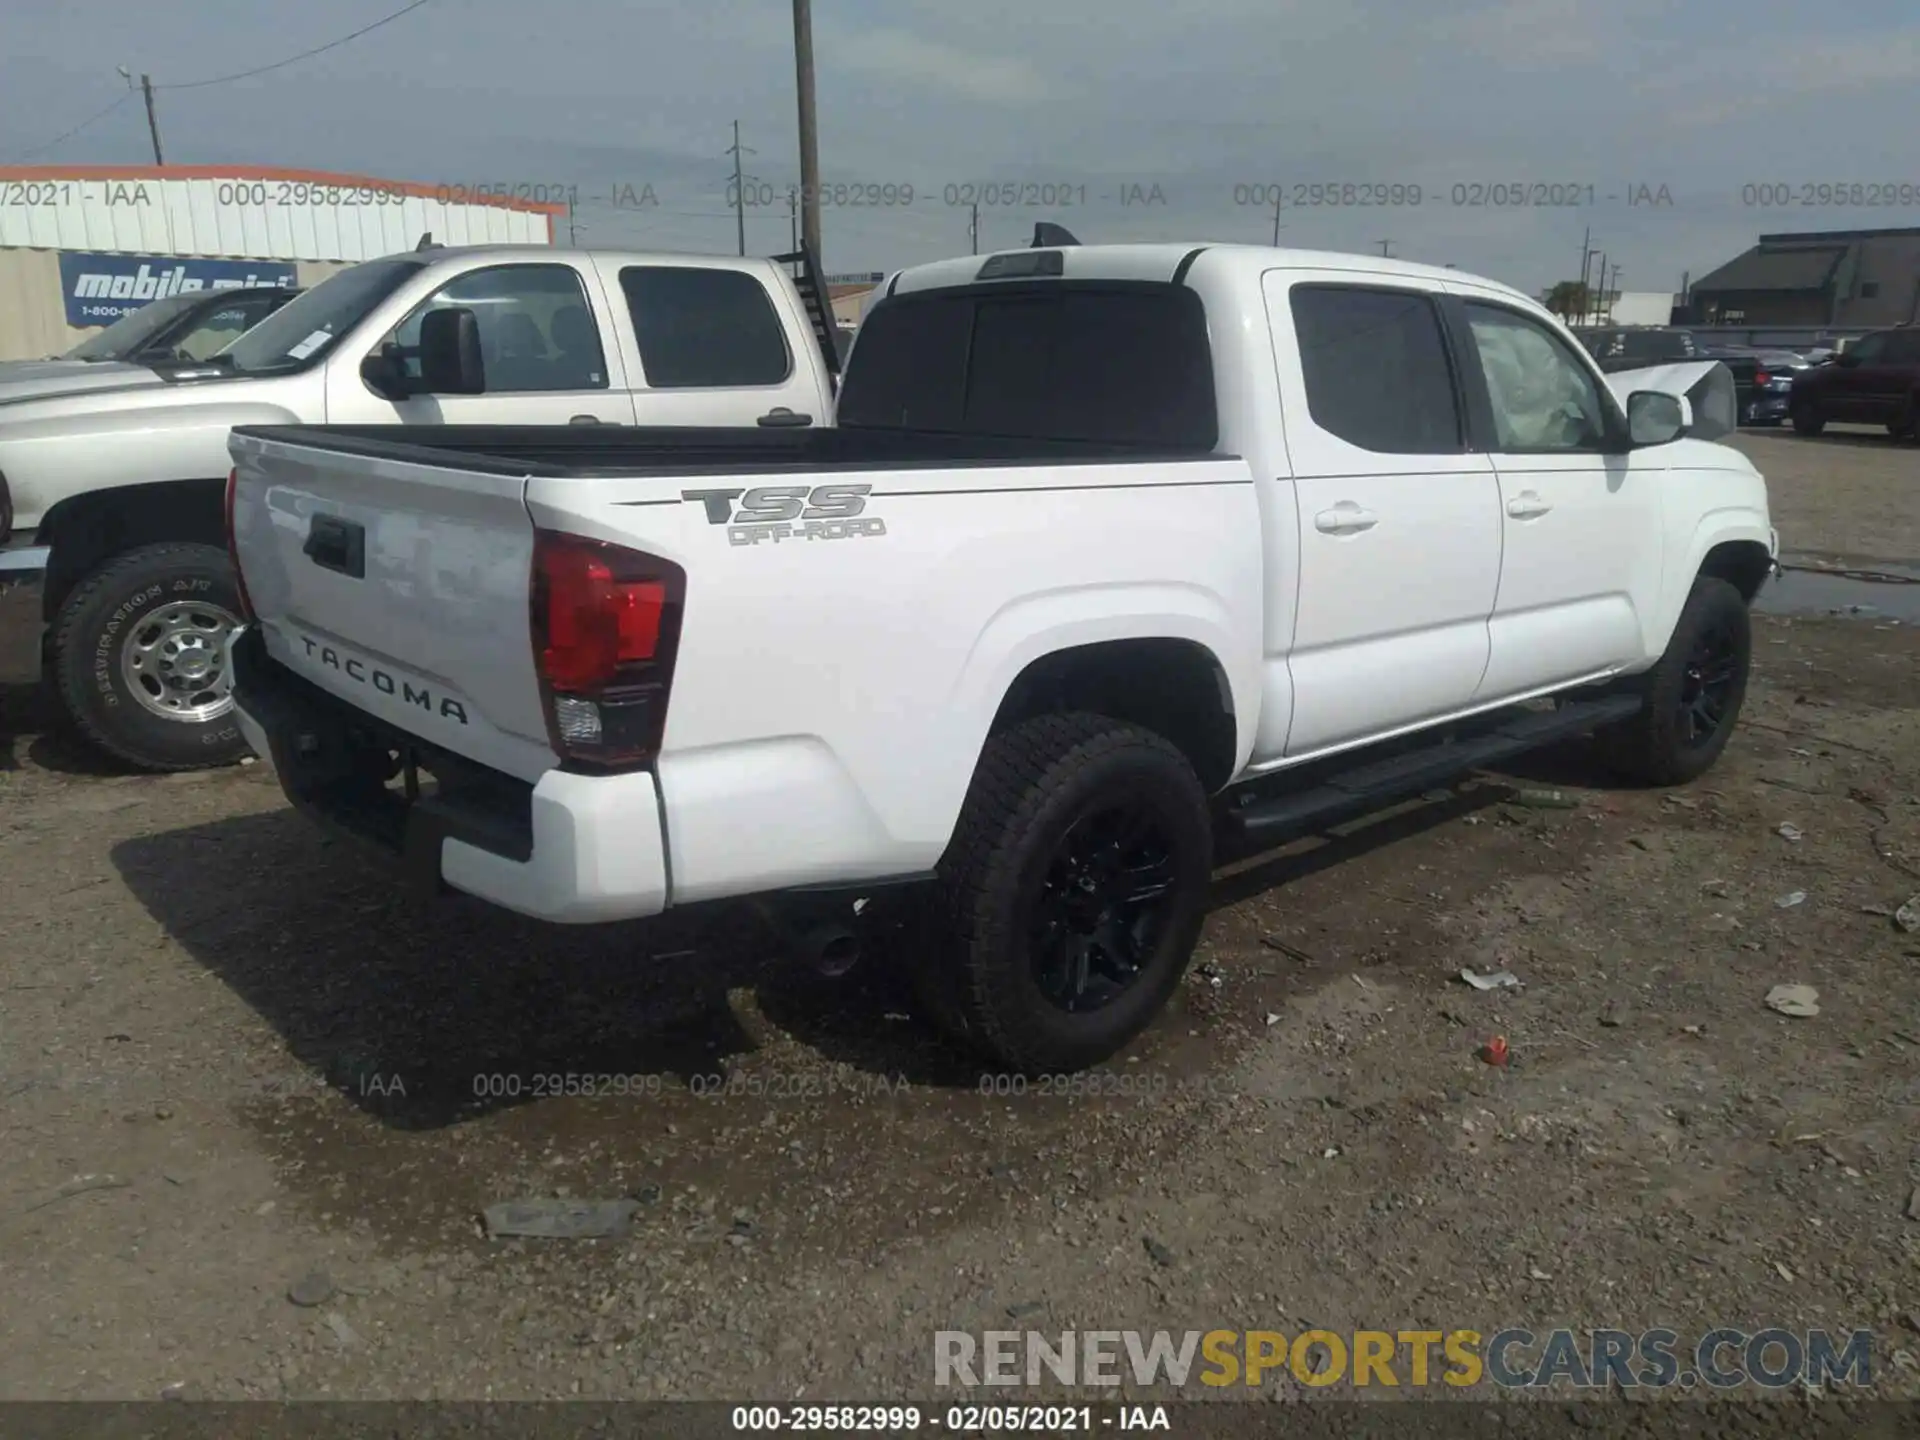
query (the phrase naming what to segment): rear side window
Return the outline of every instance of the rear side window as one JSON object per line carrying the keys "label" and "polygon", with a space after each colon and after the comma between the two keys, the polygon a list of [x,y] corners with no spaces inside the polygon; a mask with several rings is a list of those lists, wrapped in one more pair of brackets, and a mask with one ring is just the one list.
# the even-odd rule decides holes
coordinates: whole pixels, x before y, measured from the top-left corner
{"label": "rear side window", "polygon": [[619,276],[634,327],[649,388],[766,387],[784,382],[791,374],[791,360],[781,322],[763,285],[753,276],[742,271],[696,267],[626,267]]}
{"label": "rear side window", "polygon": [[1429,296],[1410,292],[1362,287],[1305,285],[1292,288],[1290,299],[1310,412],[1319,428],[1366,451],[1390,454],[1461,453],[1464,441],[1455,383],[1436,306]]}
{"label": "rear side window", "polygon": [[946,431],[1017,438],[1074,440],[1128,447],[1210,450],[1218,440],[1211,355],[1202,303],[1194,292],[1175,286],[1078,287],[1062,284],[996,293],[962,293],[884,302],[866,318],[843,388],[838,413],[841,425]]}

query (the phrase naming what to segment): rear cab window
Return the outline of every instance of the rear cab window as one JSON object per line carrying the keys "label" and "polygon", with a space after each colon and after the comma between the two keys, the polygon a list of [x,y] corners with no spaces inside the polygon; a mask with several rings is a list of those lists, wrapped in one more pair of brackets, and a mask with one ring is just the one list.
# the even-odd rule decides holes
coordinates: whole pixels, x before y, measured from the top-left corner
{"label": "rear cab window", "polygon": [[1131,448],[1211,451],[1219,440],[1211,353],[1202,298],[1190,289],[1165,282],[1060,281],[1006,282],[891,297],[879,302],[865,318],[841,390],[836,422],[842,427],[926,431],[1024,439],[1082,441]]}

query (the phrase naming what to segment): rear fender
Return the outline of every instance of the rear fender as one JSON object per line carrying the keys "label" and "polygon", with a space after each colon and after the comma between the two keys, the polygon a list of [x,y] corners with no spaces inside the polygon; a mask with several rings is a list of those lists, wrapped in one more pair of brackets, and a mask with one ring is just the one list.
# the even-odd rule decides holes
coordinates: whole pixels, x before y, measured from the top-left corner
{"label": "rear fender", "polygon": [[1243,768],[1249,759],[1257,726],[1260,698],[1258,647],[1237,640],[1233,614],[1258,614],[1245,599],[1235,602],[1199,585],[1129,583],[1038,592],[1012,599],[992,616],[978,637],[957,680],[950,704],[953,712],[967,716],[969,755],[979,754],[1002,703],[1020,675],[1035,662],[1060,651],[1105,642],[1145,639],[1184,640],[1198,645],[1212,656],[1227,679],[1236,732],[1233,774]]}

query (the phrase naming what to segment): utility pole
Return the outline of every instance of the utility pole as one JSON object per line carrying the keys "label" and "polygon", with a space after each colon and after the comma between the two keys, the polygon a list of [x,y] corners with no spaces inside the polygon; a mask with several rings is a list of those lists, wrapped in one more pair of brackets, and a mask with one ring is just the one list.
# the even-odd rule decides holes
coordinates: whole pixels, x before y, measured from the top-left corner
{"label": "utility pole", "polygon": [[1603,319],[1610,311],[1606,297],[1607,261],[1606,252],[1598,252],[1599,290],[1594,303],[1594,318],[1598,320]]}
{"label": "utility pole", "polygon": [[797,187],[789,186],[790,238],[789,252],[799,250],[799,193]]}
{"label": "utility pole", "polygon": [[569,246],[577,246],[578,242],[575,218],[575,206],[573,196],[569,193],[567,201],[567,222],[569,237]]}
{"label": "utility pole", "polygon": [[793,0],[801,187],[803,208],[802,243],[817,264],[822,265],[818,145],[816,118],[814,65],[811,20],[811,0]]}
{"label": "utility pole", "polygon": [[144,73],[140,77],[156,167],[163,167],[164,163],[156,117],[152,83],[149,75]]}
{"label": "utility pole", "polygon": [[1278,247],[1281,228],[1282,190],[1276,185],[1274,199],[1273,234],[1272,245]]}
{"label": "utility pole", "polygon": [[743,153],[758,153],[741,147],[739,135],[739,120],[733,122],[734,143],[727,152],[734,157],[734,178],[733,182],[738,240],[738,255],[746,256],[744,221],[744,178],[741,164]]}
{"label": "utility pole", "polygon": [[976,255],[979,253],[978,246],[979,226],[978,203],[974,202],[971,207],[971,215],[969,228],[971,253]]}
{"label": "utility pole", "polygon": [[1383,239],[1376,242],[1381,248],[1381,253],[1384,258],[1391,258],[1389,255],[1389,249],[1394,242],[1390,239]]}
{"label": "utility pole", "polygon": [[1589,225],[1583,231],[1581,272],[1580,277],[1580,297],[1583,322],[1586,306],[1586,297],[1585,293],[1590,255],[1591,230]]}

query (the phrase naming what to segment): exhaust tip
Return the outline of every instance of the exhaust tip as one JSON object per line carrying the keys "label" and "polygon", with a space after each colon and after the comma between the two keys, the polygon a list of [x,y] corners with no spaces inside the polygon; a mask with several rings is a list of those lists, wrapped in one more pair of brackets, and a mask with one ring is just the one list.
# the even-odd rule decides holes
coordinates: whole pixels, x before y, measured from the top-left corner
{"label": "exhaust tip", "polygon": [[830,925],[811,931],[806,938],[804,950],[814,968],[822,974],[830,978],[844,975],[854,967],[862,956],[860,941],[851,929],[840,925]]}

